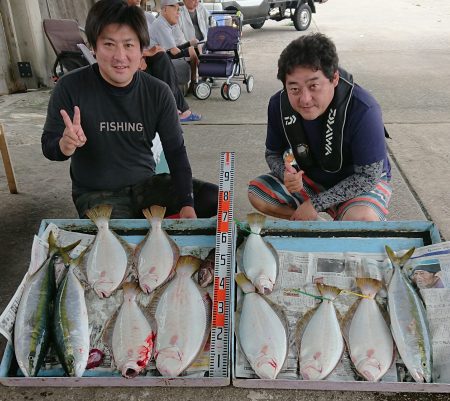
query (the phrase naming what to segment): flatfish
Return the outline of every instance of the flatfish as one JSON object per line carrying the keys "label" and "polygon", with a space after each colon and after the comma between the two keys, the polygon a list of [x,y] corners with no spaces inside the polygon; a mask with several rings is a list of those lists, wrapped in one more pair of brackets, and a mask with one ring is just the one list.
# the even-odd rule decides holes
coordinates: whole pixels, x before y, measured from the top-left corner
{"label": "flatfish", "polygon": [[86,215],[97,225],[98,231],[92,244],[88,247],[87,254],[86,268],[87,280],[97,295],[101,298],[109,297],[118,287],[124,279],[127,270],[128,264],[131,259],[132,251],[122,239],[109,229],[109,221],[112,210],[112,205],[100,205],[87,211]]}
{"label": "flatfish", "polygon": [[59,285],[56,297],[53,319],[53,326],[55,347],[60,361],[67,375],[71,376],[82,377],[87,365],[90,348],[90,342],[88,316],[83,286],[75,275],[74,270],[79,264],[84,255],[84,252],[76,259],[71,261],[63,279]]}
{"label": "flatfish", "polygon": [[394,268],[394,272],[388,286],[388,302],[389,314],[391,322],[391,331],[399,353],[409,372],[416,382],[431,382],[432,360],[432,356],[431,337],[425,310],[420,297],[402,271],[404,265],[414,252],[414,247],[401,257],[397,257],[390,247],[386,246],[386,251],[391,261]]}
{"label": "flatfish", "polygon": [[201,259],[191,256],[181,256],[178,261],[175,276],[165,287],[161,288],[161,295],[155,296],[157,304],[155,314],[157,329],[157,335],[155,345],[155,357],[157,370],[164,376],[177,376],[190,366],[202,349],[210,332],[211,316],[211,303],[209,298],[202,295],[192,276],[199,268]]}
{"label": "flatfish", "polygon": [[359,374],[369,381],[379,381],[391,366],[394,358],[394,342],[389,328],[375,298],[382,285],[381,281],[370,278],[356,278],[356,284],[361,290],[362,294],[368,297],[362,299],[355,304],[356,309],[352,307],[347,318],[351,318],[346,329],[346,337],[351,359],[355,367]]}
{"label": "flatfish", "polygon": [[178,246],[167,234],[162,228],[161,224],[164,217],[166,208],[161,206],[153,205],[148,209],[144,209],[143,213],[147,219],[151,224],[151,228],[146,236],[136,249],[137,267],[138,272],[139,284],[143,292],[148,294],[169,280],[173,273],[180,254]]}
{"label": "flatfish", "polygon": [[304,380],[321,380],[325,378],[333,371],[340,360],[344,350],[344,342],[338,317],[334,306],[333,301],[340,293],[340,289],[322,284],[316,284],[321,295],[325,298],[316,309],[311,312],[313,314],[303,329],[303,321],[300,321],[297,327],[297,344],[299,352],[299,360],[300,374]]}
{"label": "flatfish", "polygon": [[247,217],[248,223],[250,227],[251,233],[246,239],[239,252],[240,269],[252,283],[261,294],[271,294],[278,274],[279,265],[279,261],[277,253],[271,244],[267,242],[261,237],[260,233],[267,217],[259,213],[250,213]]}
{"label": "flatfish", "polygon": [[57,257],[68,252],[76,247],[80,241],[65,247],[58,247],[53,232],[50,232],[48,240],[49,244],[49,250],[47,258],[36,272],[30,276],[26,282],[19,304],[16,316],[14,331],[14,344],[16,360],[24,376],[37,376],[48,350],[50,340],[51,324],[56,290],[55,271],[55,262]]}
{"label": "flatfish", "polygon": [[113,318],[112,346],[114,360],[117,368],[125,378],[131,378],[136,377],[147,365],[152,356],[154,344],[154,339],[156,334],[154,328],[139,306],[136,301],[136,297],[140,291],[139,286],[135,283],[123,283],[124,299],[117,316]]}
{"label": "flatfish", "polygon": [[288,348],[288,325],[280,307],[272,303],[262,295],[258,293],[252,283],[246,278],[244,274],[240,273],[236,276],[236,282],[242,290],[244,294],[242,306],[237,325],[237,336],[242,350],[254,371],[261,379],[275,379],[283,366],[287,356]]}

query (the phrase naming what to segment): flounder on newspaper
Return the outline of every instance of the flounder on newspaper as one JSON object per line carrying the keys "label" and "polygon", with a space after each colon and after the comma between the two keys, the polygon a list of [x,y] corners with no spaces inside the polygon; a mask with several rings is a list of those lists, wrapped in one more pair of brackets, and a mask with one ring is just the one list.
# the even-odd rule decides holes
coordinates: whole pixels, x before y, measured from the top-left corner
{"label": "flounder on newspaper", "polygon": [[309,312],[298,322],[296,332],[296,342],[299,355],[299,360],[300,374],[304,380],[320,380],[324,379],[334,370],[341,358],[344,350],[344,340],[342,334],[338,315],[333,303],[334,299],[338,296],[341,290],[338,288],[318,283],[317,286],[319,292],[323,299],[319,306]]}
{"label": "flounder on newspaper", "polygon": [[112,205],[100,205],[86,211],[86,215],[96,224],[98,231],[93,242],[89,246],[87,250],[86,267],[86,274],[89,283],[100,298],[107,298],[117,289],[124,280],[132,262],[133,251],[129,245],[109,228],[109,222],[112,211]]}
{"label": "flounder on newspaper", "polygon": [[402,271],[403,267],[414,252],[414,247],[399,258],[390,247],[386,246],[386,252],[394,268],[394,272],[388,286],[388,303],[392,334],[401,358],[405,364],[409,372],[416,382],[431,382],[432,362],[432,357],[431,336],[426,314],[423,304],[418,294]]}
{"label": "flounder on newspaper", "polygon": [[238,249],[238,259],[239,268],[257,289],[261,293],[267,295],[271,293],[275,284],[279,269],[279,259],[276,251],[271,244],[267,242],[261,237],[260,233],[267,217],[259,213],[250,213],[247,217],[251,232],[242,245]]}
{"label": "flounder on newspaper", "polygon": [[174,273],[175,267],[180,254],[179,248],[176,244],[167,234],[162,228],[161,224],[164,217],[166,208],[161,206],[153,205],[148,209],[144,209],[143,213],[146,218],[151,224],[151,228],[143,240],[137,247],[135,251],[139,284],[143,292],[148,294],[168,281]]}
{"label": "flounder on newspaper", "polygon": [[243,273],[238,273],[235,278],[236,282],[244,294],[241,311],[236,314],[236,332],[242,350],[254,371],[261,379],[275,379],[285,363],[288,351],[288,325],[287,320],[282,311],[281,308],[271,302],[265,297],[257,292],[252,283],[247,279]]}
{"label": "flounder on newspaper", "polygon": [[175,277],[166,285],[158,290],[152,302],[156,304],[155,313],[157,328],[157,335],[155,343],[155,353],[156,367],[163,376],[176,377],[190,366],[202,350],[210,334],[211,322],[211,300],[207,293],[204,297],[192,276],[200,267],[201,259],[191,256],[181,256],[178,260]]}
{"label": "flounder on newspaper", "polygon": [[65,247],[59,247],[56,242],[53,232],[49,233],[49,249],[47,258],[38,270],[27,279],[18,308],[14,328],[14,344],[16,359],[21,370],[25,376],[37,376],[49,348],[51,321],[56,290],[55,269],[55,263],[57,258],[62,255],[67,253],[76,247],[80,241]]}
{"label": "flounder on newspaper", "polygon": [[156,334],[155,324],[149,315],[144,313],[137,301],[137,296],[141,291],[137,283],[133,282],[127,282],[123,284],[123,302],[119,310],[106,325],[104,332],[103,342],[112,348],[113,357],[116,367],[125,378],[133,378],[140,374],[147,366],[152,356],[154,345],[154,341]]}
{"label": "flounder on newspaper", "polygon": [[349,351],[351,360],[357,371],[364,379],[375,382],[380,380],[388,370],[392,364],[395,356],[393,339],[390,330],[375,298],[376,295],[382,286],[382,281],[371,278],[356,278],[356,284],[361,289],[361,293],[366,297],[359,300],[354,303],[346,315],[344,326],[344,335]]}

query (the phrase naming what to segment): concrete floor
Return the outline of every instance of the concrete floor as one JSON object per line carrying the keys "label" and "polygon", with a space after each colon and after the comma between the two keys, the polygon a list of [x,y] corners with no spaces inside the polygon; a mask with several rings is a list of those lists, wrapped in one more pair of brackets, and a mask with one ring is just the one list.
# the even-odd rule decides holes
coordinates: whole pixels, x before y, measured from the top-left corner
{"label": "concrete floor", "polygon": [[[317,13],[309,30],[323,32],[332,38],[337,46],[342,66],[352,72],[356,81],[371,91],[381,104],[387,128],[393,138],[388,141],[394,169],[394,192],[390,220],[434,220],[444,239],[450,239],[450,195],[448,189],[450,173],[450,8],[449,0],[357,0],[330,0],[324,5],[317,4]],[[0,121],[5,126],[19,189],[19,195],[9,195],[3,169],[0,163],[0,267],[4,279],[0,281],[0,309],[4,308],[24,274],[28,262],[33,236],[43,218],[73,218],[77,216],[71,201],[68,163],[49,162],[40,152],[40,137],[50,90],[34,92],[0,97]],[[225,102],[216,88],[207,102],[188,97],[193,110],[205,116],[199,124],[185,125],[185,138],[195,177],[217,182],[220,151],[236,151],[236,186],[235,217],[242,220],[251,209],[246,197],[246,182],[267,169],[263,158],[268,98],[281,86],[276,79],[276,63],[281,50],[300,33],[284,22],[269,22],[259,31],[244,26],[243,48],[247,69],[255,78],[255,89],[250,95],[244,91],[237,102]],[[162,400],[189,399],[204,400],[214,399],[283,400],[345,400],[349,399],[373,401],[410,400],[448,400],[448,395],[329,392],[236,389],[231,387],[207,389],[163,388],[98,388],[65,390],[56,388],[0,388],[0,400],[126,400],[158,399]]]}

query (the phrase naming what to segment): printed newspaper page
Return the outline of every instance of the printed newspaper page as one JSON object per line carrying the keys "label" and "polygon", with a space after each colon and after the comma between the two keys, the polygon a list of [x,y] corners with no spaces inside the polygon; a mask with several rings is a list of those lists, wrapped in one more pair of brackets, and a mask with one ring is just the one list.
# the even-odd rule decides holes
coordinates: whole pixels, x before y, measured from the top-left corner
{"label": "printed newspaper page", "polygon": [[[322,283],[352,292],[360,293],[355,281],[355,277],[371,277],[382,281],[384,286],[377,295],[376,299],[383,313],[387,315],[387,295],[386,286],[392,275],[392,267],[385,254],[361,253],[309,253],[277,250],[280,262],[279,275],[273,291],[268,298],[283,309],[289,320],[289,351],[286,363],[278,377],[285,379],[301,379],[298,369],[298,359],[295,335],[296,327],[299,320],[316,307],[319,301],[310,296],[302,294],[299,290],[312,295],[318,295],[315,283]],[[413,283],[417,280],[417,285],[426,285],[422,279],[412,277],[414,266],[428,260],[428,270],[437,269],[435,265],[431,269],[429,259],[436,259],[440,265],[437,274],[441,282],[434,284],[437,288],[418,288],[424,300],[431,329],[434,354],[434,378],[436,382],[450,382],[450,329],[450,322],[447,317],[450,312],[450,289],[445,288],[450,281],[450,242],[441,243],[417,249],[410,261],[405,267],[405,272]],[[346,349],[340,363],[326,380],[336,381],[363,380],[356,374]],[[398,356],[395,362],[381,380],[385,382],[407,381],[412,379]],[[257,378],[236,340],[236,378]],[[351,306],[360,298],[349,293],[341,293],[334,302],[337,311],[344,319]],[[236,318],[239,319],[239,310],[242,300],[242,294],[239,288],[237,294],[238,301]]]}

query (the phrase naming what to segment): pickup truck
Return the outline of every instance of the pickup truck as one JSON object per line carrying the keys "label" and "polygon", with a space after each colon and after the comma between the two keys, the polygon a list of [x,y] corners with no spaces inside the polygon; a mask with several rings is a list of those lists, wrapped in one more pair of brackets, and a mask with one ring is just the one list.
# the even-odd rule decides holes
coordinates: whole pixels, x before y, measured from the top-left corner
{"label": "pickup truck", "polygon": [[213,11],[233,10],[241,12],[243,17],[243,24],[248,24],[255,29],[260,29],[264,24],[267,19],[278,21],[288,18],[292,20],[295,28],[299,31],[305,30],[309,27],[312,17],[312,13],[316,13],[316,7],[315,3],[324,3],[328,0],[295,0],[291,1],[281,0],[203,0],[204,5],[208,10]]}

